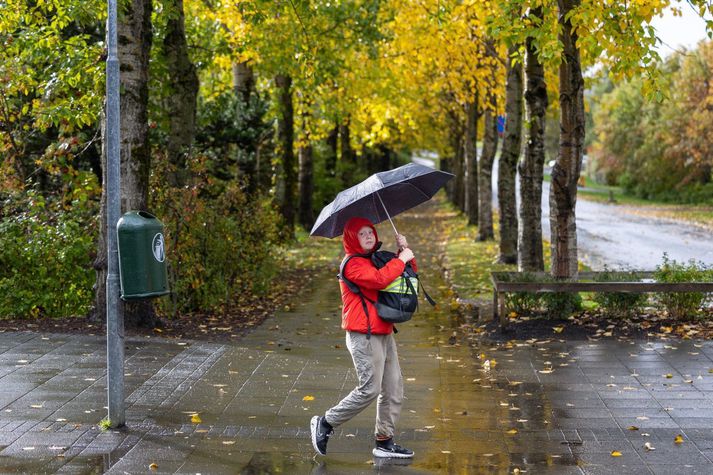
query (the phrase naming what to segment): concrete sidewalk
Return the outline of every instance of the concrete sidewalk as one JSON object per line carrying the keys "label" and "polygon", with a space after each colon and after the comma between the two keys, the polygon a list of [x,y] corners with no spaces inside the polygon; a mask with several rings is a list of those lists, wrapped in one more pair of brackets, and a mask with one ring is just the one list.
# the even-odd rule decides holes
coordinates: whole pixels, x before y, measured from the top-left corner
{"label": "concrete sidewalk", "polygon": [[[407,395],[399,427],[398,442],[417,452],[412,462],[403,464],[375,460],[371,455],[375,406],[335,431],[327,457],[315,457],[309,438],[309,420],[344,397],[356,383],[340,324],[336,269],[328,269],[292,311],[278,313],[236,345],[154,339],[128,339],[126,353],[127,428],[120,431],[99,429],[98,423],[106,415],[105,337],[26,333],[0,333],[0,472],[53,473],[235,473],[336,474],[379,473],[511,473],[516,469],[530,473],[711,473],[713,412],[711,405],[713,390],[713,347],[710,343],[533,341],[473,348],[466,344],[458,323],[448,312],[448,288],[439,272],[444,217],[430,204],[399,219],[398,225],[414,246],[428,291],[443,305],[434,311],[425,304],[412,322],[400,326],[397,338]],[[646,451],[646,441],[657,450]],[[681,433],[683,443],[673,441]]]}

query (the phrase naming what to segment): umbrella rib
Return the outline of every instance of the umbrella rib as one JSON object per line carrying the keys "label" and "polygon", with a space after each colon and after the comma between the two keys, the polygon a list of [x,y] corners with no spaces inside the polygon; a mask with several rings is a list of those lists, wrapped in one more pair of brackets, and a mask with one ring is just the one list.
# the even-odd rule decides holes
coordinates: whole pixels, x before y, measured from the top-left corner
{"label": "umbrella rib", "polygon": [[404,182],[404,184],[406,184],[414,188],[419,192],[428,200],[433,196],[429,195],[422,190],[421,189],[410,182]]}

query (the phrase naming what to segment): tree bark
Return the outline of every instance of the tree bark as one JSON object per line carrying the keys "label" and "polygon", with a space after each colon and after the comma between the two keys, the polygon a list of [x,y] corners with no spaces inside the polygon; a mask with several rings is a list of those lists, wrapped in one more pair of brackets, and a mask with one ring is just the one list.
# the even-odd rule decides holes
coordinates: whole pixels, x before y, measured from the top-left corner
{"label": "tree bark", "polygon": [[[527,135],[524,160],[519,165],[520,181],[520,222],[518,267],[520,271],[544,271],[544,265],[541,218],[543,170],[545,158],[545,117],[548,100],[543,67],[539,60],[532,38],[526,40],[526,79],[527,83],[525,95],[527,120]],[[542,19],[542,7],[532,9],[531,15]]]}
{"label": "tree bark", "polygon": [[392,150],[388,147],[382,144],[378,146],[379,154],[379,162],[378,171],[384,171],[389,170],[392,166],[393,158],[393,154]]}
{"label": "tree bark", "polygon": [[299,173],[298,181],[299,183],[299,217],[300,223],[307,231],[311,230],[315,220],[313,209],[314,177],[313,152],[313,148],[310,142],[310,136],[307,124],[308,114],[302,114],[302,124],[304,132],[303,140],[304,144],[300,146],[298,151]]}
{"label": "tree bark", "polygon": [[[237,115],[245,127],[251,127],[256,119],[255,110],[257,95],[254,72],[252,66],[246,61],[232,64],[232,81],[233,91],[237,100],[236,103]],[[237,160],[240,173],[244,179],[247,193],[252,194],[260,190],[260,140],[257,136],[249,143],[242,142],[239,148]]]}
{"label": "tree bark", "polygon": [[170,185],[180,187],[185,185],[188,174],[186,167],[186,158],[195,136],[197,98],[199,87],[199,81],[195,66],[190,60],[185,33],[185,22],[183,0],[173,0],[164,6],[169,9],[169,18],[167,24],[167,31],[163,44],[163,52],[167,63],[169,92],[167,104],[167,109],[169,121],[169,134],[167,146],[168,158],[173,167],[168,179]]}
{"label": "tree bark", "polygon": [[[148,100],[149,58],[152,40],[151,14],[152,10],[151,0],[133,0],[125,4],[125,9],[119,17],[117,26],[118,48],[118,57],[120,64],[121,110],[120,134],[121,178],[121,213],[131,210],[146,210],[148,203],[148,187],[150,168],[150,147],[148,133]],[[97,258],[94,265],[96,272],[94,320],[106,320],[106,277],[107,269],[106,226],[106,163],[107,159],[105,146],[102,152],[103,187],[101,200],[100,229]],[[156,325],[156,317],[151,301],[145,300],[123,304],[126,327],[151,326]],[[106,143],[105,136],[106,126],[104,117],[102,123],[102,143]]]}
{"label": "tree bark", "polygon": [[500,232],[499,262],[512,264],[517,262],[518,248],[517,250],[518,228],[516,201],[516,189],[515,184],[517,163],[520,155],[522,128],[522,101],[523,87],[522,64],[514,62],[512,55],[517,51],[517,46],[512,46],[508,52],[508,63],[506,85],[506,119],[503,144],[499,160],[498,173],[498,197]]}
{"label": "tree bark", "polygon": [[551,273],[556,278],[567,278],[576,276],[578,260],[575,210],[577,194],[577,182],[580,174],[585,133],[585,121],[583,97],[584,84],[576,33],[567,17],[570,12],[579,6],[581,0],[558,0],[560,31],[559,39],[563,46],[563,58],[559,68],[560,120],[560,140],[558,154],[552,173],[550,196],[550,221],[552,241],[552,262]]}
{"label": "tree bark", "polygon": [[314,191],[313,162],[313,148],[311,144],[307,144],[300,147],[298,154],[299,164],[299,182],[300,204],[300,222],[308,232],[311,229],[315,221],[313,209],[313,202],[312,198]]}
{"label": "tree bark", "polygon": [[246,107],[249,104],[251,97],[255,91],[255,82],[254,71],[247,61],[245,61],[238,63],[233,63],[232,67],[233,81],[233,91],[238,98],[240,103]]}
{"label": "tree bark", "polygon": [[356,163],[356,154],[351,146],[350,137],[350,120],[348,116],[339,126],[340,160],[345,166],[342,167],[341,175],[341,180],[344,187],[351,186],[353,178],[350,173],[345,173],[345,171],[353,171],[353,167]]}
{"label": "tree bark", "polygon": [[291,86],[292,82],[291,77],[284,75],[276,75],[275,84],[278,89],[278,96],[279,112],[277,125],[278,145],[278,159],[280,160],[282,176],[277,177],[282,186],[278,186],[278,193],[277,197],[280,211],[284,222],[284,238],[294,238],[295,210],[295,204],[297,192],[297,173],[293,147],[294,139],[294,115]]}
{"label": "tree bark", "polygon": [[479,197],[478,228],[477,241],[484,241],[494,239],[493,219],[492,208],[492,170],[498,144],[497,121],[495,112],[496,100],[492,95],[491,100],[492,108],[486,109],[484,120],[484,139],[482,155],[478,163],[478,179],[479,183],[478,188]]}
{"label": "tree bark", "polygon": [[457,111],[451,110],[447,113],[449,125],[449,136],[452,154],[448,161],[449,161],[454,178],[452,181],[451,198],[452,203],[458,207],[461,211],[465,211],[465,188],[464,184],[465,180],[464,151],[464,125]]}
{"label": "tree bark", "polygon": [[339,125],[335,125],[330,131],[326,139],[327,147],[327,155],[325,161],[325,170],[328,177],[336,177],[336,167],[338,152]]}
{"label": "tree bark", "polygon": [[465,104],[466,121],[465,134],[463,142],[464,178],[464,209],[470,225],[476,225],[478,222],[478,191],[479,181],[478,172],[477,141],[478,121],[479,117],[478,110],[478,95],[476,91],[473,97],[473,101]]}

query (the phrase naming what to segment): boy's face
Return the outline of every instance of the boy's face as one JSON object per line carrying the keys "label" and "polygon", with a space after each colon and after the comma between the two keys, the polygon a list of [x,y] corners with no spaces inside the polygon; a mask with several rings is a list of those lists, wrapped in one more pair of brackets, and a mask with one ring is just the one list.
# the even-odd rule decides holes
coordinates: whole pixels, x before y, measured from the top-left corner
{"label": "boy's face", "polygon": [[371,227],[365,226],[358,231],[357,235],[360,245],[365,252],[369,252],[375,246],[376,242],[376,238],[373,231]]}

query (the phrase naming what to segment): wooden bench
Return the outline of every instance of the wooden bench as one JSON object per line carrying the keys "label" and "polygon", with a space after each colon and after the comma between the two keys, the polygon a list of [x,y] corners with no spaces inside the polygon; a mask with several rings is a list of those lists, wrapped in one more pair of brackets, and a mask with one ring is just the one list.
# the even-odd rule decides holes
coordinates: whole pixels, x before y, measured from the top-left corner
{"label": "wooden bench", "polygon": [[550,278],[550,274],[539,272],[525,273],[529,278],[536,281],[517,280],[518,276],[525,274],[517,272],[491,272],[491,279],[494,291],[493,298],[493,311],[494,319],[499,321],[501,329],[506,329],[508,322],[508,317],[505,307],[505,293],[526,292],[534,293],[557,292],[573,293],[586,292],[610,292],[633,293],[666,292],[713,292],[713,282],[688,282],[674,283],[654,282],[652,271],[643,272],[630,272],[641,278],[639,281],[616,282],[599,282],[595,279],[606,272],[580,272],[576,281],[571,280],[542,282],[536,280]]}

